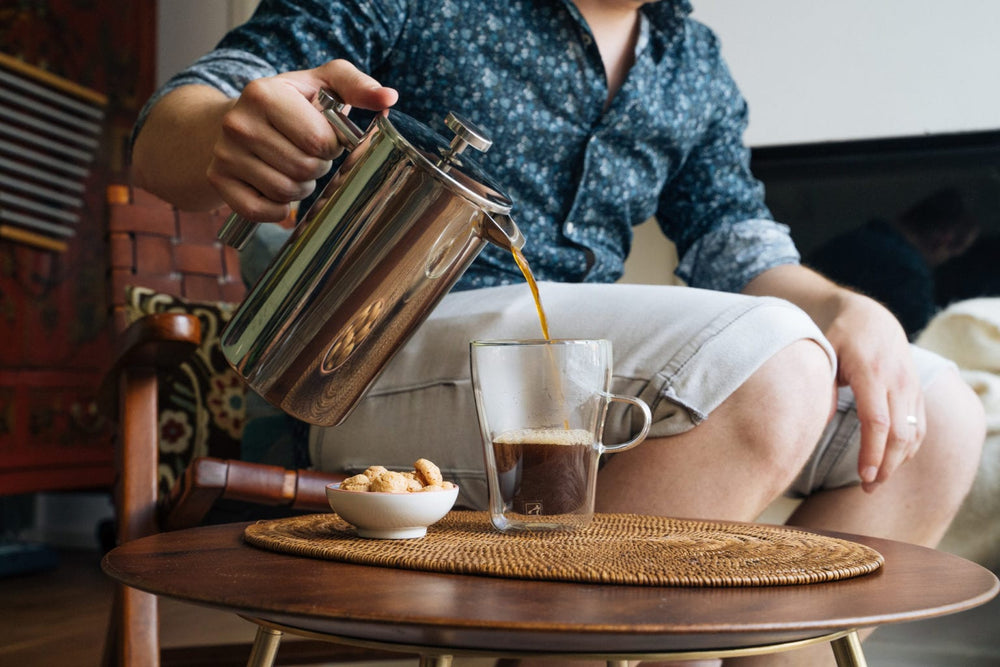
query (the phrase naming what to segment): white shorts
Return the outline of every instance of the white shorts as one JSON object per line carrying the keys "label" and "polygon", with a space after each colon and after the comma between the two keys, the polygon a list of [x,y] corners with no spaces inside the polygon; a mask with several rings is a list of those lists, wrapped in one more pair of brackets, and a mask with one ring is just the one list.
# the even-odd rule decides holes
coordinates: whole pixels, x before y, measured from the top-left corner
{"label": "white shorts", "polygon": [[[702,421],[769,358],[798,339],[812,339],[826,351],[831,361],[831,384],[835,374],[835,357],[831,347],[813,321],[797,307],[781,299],[754,297],[675,286],[541,283],[540,290],[553,338],[605,338],[612,341],[614,362],[612,392],[642,397],[653,411],[652,438],[684,433]],[[447,296],[397,355],[348,419],[338,427],[310,428],[309,453],[314,468],[354,473],[374,464],[407,469],[420,457],[434,461],[463,490],[459,502],[466,507],[484,509],[487,501],[482,446],[470,380],[469,341],[476,339],[542,338],[536,307],[526,284],[456,292]],[[857,483],[857,420],[850,391],[841,392],[838,413],[790,493],[803,496],[818,489]],[[609,414],[604,441],[621,442],[629,439],[633,426],[627,411]],[[949,363],[925,352],[920,357],[929,374]]]}

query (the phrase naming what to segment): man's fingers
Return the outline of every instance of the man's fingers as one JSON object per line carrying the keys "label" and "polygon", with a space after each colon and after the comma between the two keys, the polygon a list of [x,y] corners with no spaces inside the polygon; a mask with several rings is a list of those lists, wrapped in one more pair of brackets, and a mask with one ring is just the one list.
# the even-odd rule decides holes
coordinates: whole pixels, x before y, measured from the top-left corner
{"label": "man's fingers", "polygon": [[912,397],[901,399],[890,396],[882,400],[875,398],[862,410],[862,401],[858,401],[859,419],[861,426],[862,445],[859,460],[859,475],[866,491],[872,491],[877,484],[884,482],[904,463],[915,455],[925,435],[926,421],[922,398],[918,394],[915,406]]}
{"label": "man's fingers", "polygon": [[291,72],[252,81],[246,85],[239,99],[223,117],[221,137],[213,149],[213,159],[208,170],[209,180],[227,203],[237,212],[255,221],[281,220],[286,216],[290,202],[301,200],[314,190],[317,180],[329,171],[332,162],[343,150],[337,133],[315,106],[316,95],[322,87],[332,89],[348,104],[373,110],[383,109],[396,103],[398,92],[384,86],[346,61],[337,59],[314,69]]}
{"label": "man's fingers", "polygon": [[861,444],[858,465],[858,471],[864,489],[870,491],[879,480],[891,427],[888,402],[885,392],[865,385],[854,388],[861,433]]}
{"label": "man's fingers", "polygon": [[[319,89],[332,89],[347,105],[372,110],[380,110],[395,104],[399,94],[393,89],[386,87],[345,60],[334,60],[314,69],[289,73],[275,77],[294,89],[298,94],[279,95],[268,111],[269,121],[305,155],[331,160],[337,157],[343,148],[330,124],[318,111],[314,105]],[[320,175],[314,172],[310,175],[314,178]]]}

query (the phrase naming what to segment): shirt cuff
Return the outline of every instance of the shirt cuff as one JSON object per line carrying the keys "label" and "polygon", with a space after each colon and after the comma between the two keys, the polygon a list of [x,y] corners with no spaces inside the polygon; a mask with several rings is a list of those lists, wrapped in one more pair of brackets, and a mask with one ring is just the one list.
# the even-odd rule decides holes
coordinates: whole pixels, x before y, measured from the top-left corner
{"label": "shirt cuff", "polygon": [[756,276],[775,266],[800,263],[800,255],[791,238],[788,226],[771,220],[763,219],[751,219],[711,231],[693,244],[681,259],[675,273],[690,286],[728,292],[739,292]]}

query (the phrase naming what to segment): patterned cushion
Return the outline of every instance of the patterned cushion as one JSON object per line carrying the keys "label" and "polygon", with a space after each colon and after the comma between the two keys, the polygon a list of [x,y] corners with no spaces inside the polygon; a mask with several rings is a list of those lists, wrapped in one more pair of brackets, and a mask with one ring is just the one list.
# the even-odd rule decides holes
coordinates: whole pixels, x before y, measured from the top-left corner
{"label": "patterned cushion", "polygon": [[190,360],[159,374],[159,454],[158,481],[161,497],[165,496],[192,459],[199,456],[215,456],[223,458],[239,458],[241,440],[245,419],[245,386],[239,375],[231,369],[222,353],[219,343],[219,334],[236,309],[234,304],[193,302],[142,287],[128,287],[127,292],[126,318],[131,322],[147,314],[176,312],[192,314],[199,318],[202,330],[202,343]]}

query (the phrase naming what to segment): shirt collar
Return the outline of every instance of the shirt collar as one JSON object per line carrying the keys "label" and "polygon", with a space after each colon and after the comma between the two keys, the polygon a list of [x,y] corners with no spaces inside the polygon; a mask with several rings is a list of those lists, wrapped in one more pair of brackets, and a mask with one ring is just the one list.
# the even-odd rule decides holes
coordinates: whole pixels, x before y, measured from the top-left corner
{"label": "shirt collar", "polygon": [[675,29],[677,23],[684,20],[693,10],[689,0],[659,0],[644,5],[641,10],[655,29],[667,31]]}

